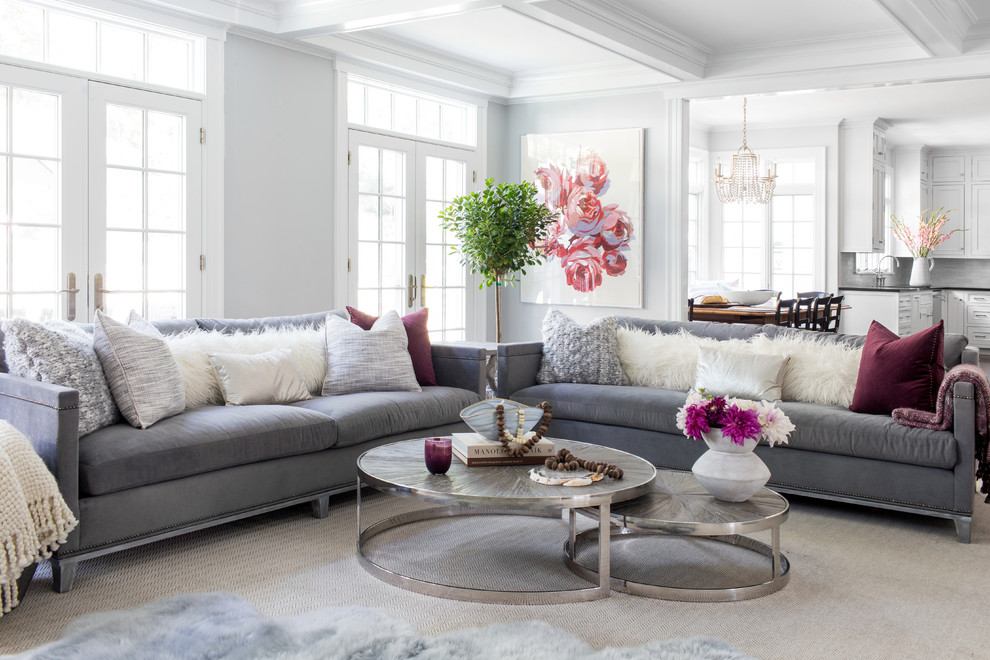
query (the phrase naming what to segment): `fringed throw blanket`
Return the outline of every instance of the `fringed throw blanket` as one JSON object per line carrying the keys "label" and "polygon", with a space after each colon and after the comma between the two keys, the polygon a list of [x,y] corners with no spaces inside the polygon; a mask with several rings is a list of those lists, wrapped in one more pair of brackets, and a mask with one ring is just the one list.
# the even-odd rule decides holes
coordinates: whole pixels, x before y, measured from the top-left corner
{"label": "fringed throw blanket", "polygon": [[892,411],[893,418],[897,423],[908,426],[938,430],[947,430],[952,424],[954,411],[953,402],[953,388],[956,382],[966,382],[974,384],[976,413],[976,431],[975,456],[977,463],[976,476],[982,481],[981,492],[988,495],[984,502],[990,503],[990,430],[987,425],[990,418],[990,385],[983,370],[976,365],[962,364],[951,369],[946,375],[939,388],[935,413],[907,408],[898,408]]}
{"label": "fringed throw blanket", "polygon": [[17,580],[25,567],[40,559],[47,558],[65,541],[70,531],[77,525],[77,521],[62,497],[55,480],[26,438],[6,421],[0,420],[0,617],[19,603]]}

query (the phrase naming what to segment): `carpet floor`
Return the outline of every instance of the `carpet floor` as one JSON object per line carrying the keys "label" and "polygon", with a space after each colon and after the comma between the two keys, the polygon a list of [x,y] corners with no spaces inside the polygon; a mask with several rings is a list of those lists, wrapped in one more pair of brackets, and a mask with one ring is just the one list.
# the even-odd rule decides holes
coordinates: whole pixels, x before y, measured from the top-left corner
{"label": "carpet floor", "polygon": [[[67,623],[86,613],[136,607],[158,599],[187,593],[227,591],[244,598],[266,616],[284,617],[329,607],[352,606],[375,608],[409,622],[426,636],[502,622],[543,621],[575,635],[595,648],[642,645],[653,641],[700,636],[718,638],[742,652],[764,660],[802,658],[985,658],[990,650],[990,629],[981,610],[990,586],[990,506],[977,500],[971,545],[956,543],[952,522],[793,497],[790,519],[781,528],[781,544],[791,563],[791,581],[782,591],[762,598],[734,603],[695,603],[660,601],[616,593],[606,600],[558,606],[510,606],[467,603],[419,595],[390,586],[363,571],[355,556],[355,496],[344,495],[331,499],[331,516],[324,521],[311,518],[308,507],[296,507],[91,560],[80,565],[74,590],[66,594],[52,593],[50,569],[43,562],[22,605],[0,619],[0,653],[16,653],[58,638]],[[560,562],[567,527],[561,519],[468,518],[443,529],[422,522],[391,533],[390,545],[370,548],[384,561],[402,561],[409,572],[424,571],[452,580],[476,578],[503,587],[518,583],[553,588],[574,587],[576,578]],[[408,509],[416,503],[367,492],[362,507],[365,524]]]}

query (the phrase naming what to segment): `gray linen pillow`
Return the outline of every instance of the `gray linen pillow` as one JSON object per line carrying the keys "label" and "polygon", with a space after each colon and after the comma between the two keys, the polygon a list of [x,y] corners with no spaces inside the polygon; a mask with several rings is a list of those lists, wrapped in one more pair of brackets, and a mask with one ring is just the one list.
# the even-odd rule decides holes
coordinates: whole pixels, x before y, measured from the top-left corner
{"label": "gray linen pillow", "polygon": [[215,373],[226,405],[285,404],[312,398],[300,374],[290,346],[263,353],[250,355],[225,353],[207,353]]}
{"label": "gray linen pillow", "polygon": [[94,350],[93,336],[76,324],[60,321],[36,322],[21,318],[3,320],[4,346],[9,374],[79,390],[79,435],[83,436],[120,421],[120,414],[112,396],[100,362]]}
{"label": "gray linen pillow", "polygon": [[554,310],[547,314],[543,322],[543,356],[538,378],[541,383],[567,382],[612,385],[627,385],[628,381],[619,361],[617,345],[617,319],[613,316],[598,318],[584,327],[558,311]]}
{"label": "gray linen pillow", "polygon": [[185,392],[182,377],[176,362],[166,343],[162,339],[145,334],[116,321],[98,310],[94,327],[94,348],[101,363],[115,401],[121,412],[132,426],[145,429],[161,419],[180,413],[185,409]]}
{"label": "gray linen pillow", "polygon": [[327,373],[322,390],[323,396],[372,391],[421,391],[407,348],[408,338],[403,324],[396,311],[389,311],[381,316],[368,331],[333,314],[327,314],[326,319]]}

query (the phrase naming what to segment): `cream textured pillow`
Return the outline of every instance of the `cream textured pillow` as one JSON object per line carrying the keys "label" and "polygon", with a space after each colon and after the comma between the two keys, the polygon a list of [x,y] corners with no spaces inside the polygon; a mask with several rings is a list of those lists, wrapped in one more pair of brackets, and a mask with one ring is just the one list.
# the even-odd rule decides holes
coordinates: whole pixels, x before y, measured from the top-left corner
{"label": "cream textured pillow", "polygon": [[299,373],[291,348],[286,347],[255,355],[210,353],[209,358],[217,377],[226,405],[284,404],[312,398]]}
{"label": "cream textured pillow", "polygon": [[404,325],[396,312],[390,310],[377,319],[370,330],[366,330],[333,314],[328,314],[326,320],[327,369],[322,391],[324,396],[373,391],[422,391],[415,376],[411,358],[407,350],[407,336]]}
{"label": "cream textured pillow", "polygon": [[783,373],[789,358],[785,356],[758,353],[754,351],[747,354],[703,346],[698,349],[698,360],[694,388],[716,395],[762,401],[781,401]]}
{"label": "cream textured pillow", "polygon": [[618,356],[622,369],[628,377],[631,385],[687,391],[694,386],[699,346],[717,344],[717,340],[699,337],[684,331],[674,334],[654,333],[639,328],[619,327],[617,333]]}
{"label": "cream textured pillow", "polygon": [[782,387],[783,401],[797,401],[840,406],[848,408],[852,402],[863,348],[822,338],[793,336],[772,338],[758,335],[751,339],[752,349],[765,354],[787,355],[790,359],[784,372]]}
{"label": "cream textured pillow", "polygon": [[97,310],[94,326],[94,349],[102,366],[115,402],[123,415],[131,425],[145,429],[161,419],[180,413],[185,409],[185,393],[181,374],[173,356],[162,339],[146,335],[115,320]]}
{"label": "cream textured pillow", "polygon": [[186,393],[187,408],[224,404],[223,394],[208,355],[214,353],[253,355],[267,352],[280,348],[291,348],[298,370],[310,394],[320,394],[326,373],[326,352],[323,328],[264,328],[260,332],[227,334],[217,331],[193,331],[165,338],[181,371]]}

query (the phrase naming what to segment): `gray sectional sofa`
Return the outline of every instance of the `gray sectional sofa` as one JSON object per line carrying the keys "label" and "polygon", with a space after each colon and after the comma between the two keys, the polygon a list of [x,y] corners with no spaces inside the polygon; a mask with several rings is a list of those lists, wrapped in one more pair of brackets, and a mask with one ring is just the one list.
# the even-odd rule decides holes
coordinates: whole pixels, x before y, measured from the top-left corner
{"label": "gray sectional sofa", "polygon": [[[315,517],[327,516],[330,495],[355,488],[357,456],[371,447],[399,440],[469,430],[459,419],[459,410],[483,398],[487,384],[485,349],[433,344],[432,357],[438,385],[419,392],[369,392],[316,398],[287,405],[211,406],[189,409],[141,431],[124,422],[78,437],[78,391],[0,373],[0,414],[28,437],[56,477],[62,493],[80,523],[52,559],[55,587],[59,592],[70,590],[78,561],[292,505],[311,502]],[[317,327],[324,323],[326,312],[300,316],[242,320],[190,319],[155,323],[165,335],[198,329],[248,333],[264,327]]]}
{"label": "gray sectional sofa", "polygon": [[[761,442],[756,451],[772,472],[770,487],[783,492],[953,519],[960,542],[969,542],[974,496],[974,449],[976,425],[973,385],[959,382],[954,387],[954,419],[951,431],[936,431],[900,426],[888,415],[859,414],[844,407],[784,401],[779,406],[796,426],[788,445],[770,447]],[[550,428],[551,435],[609,446],[636,454],[663,468],[687,470],[707,447],[684,436],[676,427],[675,414],[684,401],[686,392],[655,388],[566,383],[538,384],[537,377],[542,355],[542,342],[500,344],[498,351],[498,396],[533,405],[547,400],[554,410]],[[698,322],[658,322],[620,316],[618,324],[663,333],[687,332],[718,339],[746,339],[758,333],[805,332],[768,326]],[[963,335],[946,334],[944,345],[945,370],[963,362],[977,364],[979,350],[967,347]],[[863,336],[831,335],[835,340],[862,344]]]}

